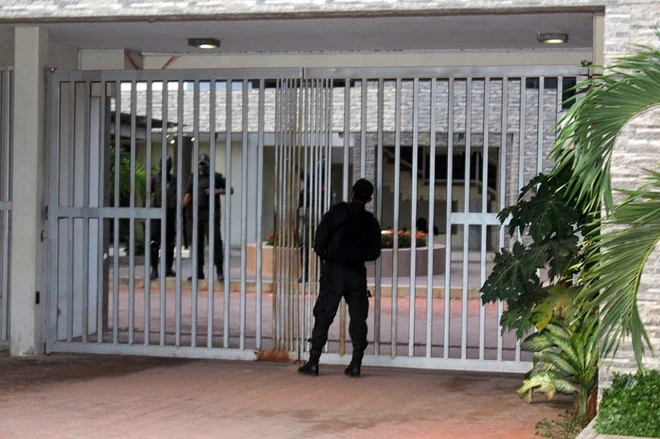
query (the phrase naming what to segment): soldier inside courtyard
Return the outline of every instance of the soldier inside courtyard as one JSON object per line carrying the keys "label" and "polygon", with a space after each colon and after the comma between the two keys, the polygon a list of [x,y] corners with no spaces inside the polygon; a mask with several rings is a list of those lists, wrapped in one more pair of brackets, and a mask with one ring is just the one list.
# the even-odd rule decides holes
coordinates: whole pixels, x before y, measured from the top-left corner
{"label": "soldier inside courtyard", "polygon": [[[201,280],[205,279],[204,268],[204,260],[205,238],[210,241],[210,227],[209,223],[210,201],[210,160],[207,154],[203,153],[199,155],[198,167],[199,165],[198,186],[198,203],[197,222],[198,226],[197,247],[197,266],[192,268],[197,270],[197,279]],[[216,172],[214,175],[214,187],[215,197],[213,233],[214,245],[213,263],[216,268],[217,279],[221,281],[224,280],[224,270],[223,266],[224,258],[224,252],[220,226],[221,209],[220,196],[226,194],[226,179],[222,174]],[[184,206],[190,206],[193,202],[193,177],[191,174],[184,199]],[[230,193],[234,194],[234,189],[231,187]],[[192,280],[191,276],[188,280]]]}

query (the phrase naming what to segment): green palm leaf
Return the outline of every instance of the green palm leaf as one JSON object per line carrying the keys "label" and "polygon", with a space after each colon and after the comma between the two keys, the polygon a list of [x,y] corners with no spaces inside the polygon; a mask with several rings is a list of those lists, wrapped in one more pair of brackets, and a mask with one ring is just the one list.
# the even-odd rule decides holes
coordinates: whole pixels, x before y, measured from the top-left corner
{"label": "green palm leaf", "polygon": [[651,253],[660,239],[660,173],[649,172],[650,183],[635,191],[627,191],[629,199],[616,208],[600,229],[608,227],[619,227],[619,230],[594,236],[592,249],[587,262],[593,264],[582,276],[585,286],[580,297],[594,297],[590,302],[590,308],[600,307],[601,317],[600,328],[604,341],[603,354],[615,353],[626,336],[631,337],[636,360],[641,367],[646,346],[652,351],[650,340],[642,322],[637,305],[637,296],[644,267]]}
{"label": "green palm leaf", "polygon": [[637,55],[619,58],[612,67],[606,69],[605,75],[584,81],[575,87],[580,90],[579,97],[559,123],[560,130],[552,155],[556,162],[554,173],[571,167],[575,177],[568,184],[566,188],[572,196],[576,196],[579,202],[585,203],[588,212],[597,209],[603,201],[607,211],[611,210],[613,203],[610,173],[611,156],[617,138],[630,119],[647,109],[660,105],[660,50],[646,46],[640,46],[641,50]]}
{"label": "green palm leaf", "polygon": [[572,394],[576,392],[576,389],[573,383],[560,373],[553,370],[540,370],[527,379],[525,379],[521,388],[517,392],[520,398],[527,396],[527,400],[531,402],[533,392],[545,393],[549,399],[557,392]]}

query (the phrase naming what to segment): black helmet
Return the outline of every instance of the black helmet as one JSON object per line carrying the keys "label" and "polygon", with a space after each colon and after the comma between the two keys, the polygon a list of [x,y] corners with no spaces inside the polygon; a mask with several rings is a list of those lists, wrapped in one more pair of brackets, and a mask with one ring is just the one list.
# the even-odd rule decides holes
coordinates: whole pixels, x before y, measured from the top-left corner
{"label": "black helmet", "polygon": [[172,159],[171,155],[167,154],[161,161],[159,164],[159,167],[162,171],[162,165],[164,161],[166,164],[167,173],[169,173],[171,170],[173,165],[172,164]]}
{"label": "black helmet", "polygon": [[208,155],[204,153],[199,154],[199,159],[198,163],[199,167],[199,172],[202,174],[208,174],[210,170],[210,161]]}

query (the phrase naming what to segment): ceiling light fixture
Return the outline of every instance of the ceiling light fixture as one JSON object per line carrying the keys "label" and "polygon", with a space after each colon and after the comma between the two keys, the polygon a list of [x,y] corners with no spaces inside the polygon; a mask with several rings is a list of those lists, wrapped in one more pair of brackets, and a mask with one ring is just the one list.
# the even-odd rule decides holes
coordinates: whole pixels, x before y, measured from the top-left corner
{"label": "ceiling light fixture", "polygon": [[537,33],[537,40],[542,43],[547,44],[565,44],[568,40],[568,34],[564,33]]}
{"label": "ceiling light fixture", "polygon": [[221,43],[220,40],[212,38],[189,38],[188,41],[188,45],[197,48],[206,50],[215,49],[219,48]]}

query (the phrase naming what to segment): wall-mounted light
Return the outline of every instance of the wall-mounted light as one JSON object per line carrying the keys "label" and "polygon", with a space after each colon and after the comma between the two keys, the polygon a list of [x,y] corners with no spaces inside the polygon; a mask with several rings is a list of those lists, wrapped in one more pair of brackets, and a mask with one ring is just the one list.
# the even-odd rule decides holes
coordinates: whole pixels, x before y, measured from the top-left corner
{"label": "wall-mounted light", "polygon": [[221,44],[220,40],[212,38],[189,38],[188,41],[188,45],[194,47],[201,49],[208,50],[215,49],[219,48]]}
{"label": "wall-mounted light", "polygon": [[565,44],[568,40],[568,34],[564,33],[537,33],[537,40],[544,44]]}

